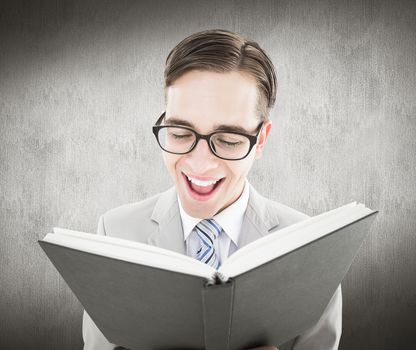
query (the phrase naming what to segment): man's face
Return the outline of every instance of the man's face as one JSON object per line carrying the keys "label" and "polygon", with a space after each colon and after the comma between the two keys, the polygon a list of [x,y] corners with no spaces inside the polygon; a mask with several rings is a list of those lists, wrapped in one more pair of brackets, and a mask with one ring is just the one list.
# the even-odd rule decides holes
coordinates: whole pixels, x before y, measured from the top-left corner
{"label": "man's face", "polygon": [[[257,88],[254,79],[243,73],[236,72],[224,73],[218,73],[194,70],[186,73],[176,80],[166,91],[167,101],[165,123],[189,126],[199,133],[208,134],[224,126],[243,128],[247,134],[255,135],[256,129],[260,122],[256,112],[257,100]],[[259,135],[257,144],[245,159],[235,161],[223,160],[212,154],[206,141],[201,139],[192,152],[182,155],[177,155],[163,152],[164,162],[173,180],[183,208],[190,216],[203,219],[212,217],[238,199],[244,187],[245,179],[255,159],[260,157],[263,148],[271,129],[271,122],[267,121],[264,125]]]}

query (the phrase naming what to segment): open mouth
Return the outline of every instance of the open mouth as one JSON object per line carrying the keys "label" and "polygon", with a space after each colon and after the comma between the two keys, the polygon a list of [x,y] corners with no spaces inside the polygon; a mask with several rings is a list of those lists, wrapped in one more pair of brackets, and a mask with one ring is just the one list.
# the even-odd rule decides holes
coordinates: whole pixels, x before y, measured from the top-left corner
{"label": "open mouth", "polygon": [[212,197],[216,193],[223,182],[226,178],[222,178],[217,180],[204,181],[197,179],[191,177],[186,175],[182,171],[182,175],[186,184],[188,190],[192,197],[198,200],[206,200]]}

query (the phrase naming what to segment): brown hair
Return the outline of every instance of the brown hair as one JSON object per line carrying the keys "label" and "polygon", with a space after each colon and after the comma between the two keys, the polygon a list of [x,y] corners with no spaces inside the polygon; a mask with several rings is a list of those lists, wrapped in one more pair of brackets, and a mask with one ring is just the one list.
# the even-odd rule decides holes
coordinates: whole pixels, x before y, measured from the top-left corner
{"label": "brown hair", "polygon": [[255,79],[258,88],[259,96],[257,107],[261,120],[267,120],[271,109],[275,103],[277,86],[276,76],[274,67],[270,59],[267,55],[256,42],[248,40],[236,33],[225,30],[218,29],[216,30],[207,30],[190,35],[175,46],[166,59],[166,65],[164,74],[165,82],[165,89],[173,84],[175,80],[187,72],[193,70],[211,71],[221,73],[235,71],[245,72]]}

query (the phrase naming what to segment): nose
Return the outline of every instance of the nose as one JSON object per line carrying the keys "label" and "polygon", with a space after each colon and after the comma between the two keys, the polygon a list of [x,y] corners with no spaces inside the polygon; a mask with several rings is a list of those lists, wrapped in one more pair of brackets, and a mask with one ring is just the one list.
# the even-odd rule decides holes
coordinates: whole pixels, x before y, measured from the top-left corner
{"label": "nose", "polygon": [[187,156],[187,162],[189,167],[197,174],[204,174],[211,170],[212,170],[218,167],[218,159],[211,151],[206,140],[200,139],[198,143],[192,151]]}

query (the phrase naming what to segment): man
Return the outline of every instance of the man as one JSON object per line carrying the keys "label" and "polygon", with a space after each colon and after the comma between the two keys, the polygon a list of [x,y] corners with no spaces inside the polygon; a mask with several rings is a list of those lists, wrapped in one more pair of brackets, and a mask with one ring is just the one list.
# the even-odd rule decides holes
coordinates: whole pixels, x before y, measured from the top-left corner
{"label": "man", "polygon": [[[165,89],[166,109],[152,129],[162,150],[164,162],[175,186],[169,190],[144,201],[123,206],[109,211],[100,218],[98,233],[139,241],[184,253],[213,266],[217,267],[239,248],[256,239],[306,218],[307,216],[278,203],[270,201],[259,195],[247,181],[247,175],[255,160],[260,158],[272,128],[269,113],[275,102],[276,90],[276,80],[273,64],[257,43],[244,39],[238,34],[223,30],[212,30],[194,34],[183,40],[172,50],[167,59],[165,73]],[[342,304],[340,286],[334,295],[317,324],[286,346],[296,350],[311,349],[337,349],[340,340]],[[83,324],[84,349],[115,349],[115,345],[109,343],[85,312]],[[206,235],[211,235],[211,245],[203,245]],[[277,349],[271,343],[262,349]],[[217,228],[217,234],[208,231]]]}

